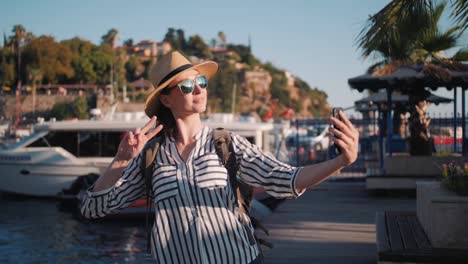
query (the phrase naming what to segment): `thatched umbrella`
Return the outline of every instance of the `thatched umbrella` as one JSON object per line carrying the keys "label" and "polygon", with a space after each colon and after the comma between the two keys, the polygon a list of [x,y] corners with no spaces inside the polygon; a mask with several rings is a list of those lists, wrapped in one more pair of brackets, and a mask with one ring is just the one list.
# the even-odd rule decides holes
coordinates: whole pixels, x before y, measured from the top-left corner
{"label": "thatched umbrella", "polygon": [[[388,109],[392,109],[392,91],[398,91],[410,95],[409,99],[422,101],[427,99],[430,94],[427,89],[435,90],[444,87],[450,90],[454,89],[454,126],[456,131],[456,119],[457,87],[462,87],[462,124],[463,146],[465,146],[465,90],[468,89],[468,65],[443,61],[439,64],[431,63],[425,63],[406,65],[400,62],[395,62],[378,69],[371,73],[367,73],[347,80],[351,88],[356,89],[361,92],[365,90],[377,91],[381,89],[386,89],[387,93],[387,105]],[[390,146],[392,137],[391,132],[391,111],[387,111],[387,116],[388,127],[387,140],[389,153],[391,156],[391,150]],[[465,154],[465,147],[463,147],[463,154]],[[421,109],[415,109],[419,112]],[[427,125],[429,124],[422,124],[422,126]]]}
{"label": "thatched umbrella", "polygon": [[[364,98],[358,100],[354,102],[356,110],[360,112],[366,111],[379,110],[377,105],[382,105],[387,103],[387,92],[385,89],[384,91],[380,91]],[[393,105],[404,105],[408,104],[409,100],[409,96],[405,94],[400,94],[393,91],[391,96]],[[449,103],[453,102],[453,99],[448,98],[440,96],[430,93],[426,100],[430,103],[437,105],[441,103]]]}

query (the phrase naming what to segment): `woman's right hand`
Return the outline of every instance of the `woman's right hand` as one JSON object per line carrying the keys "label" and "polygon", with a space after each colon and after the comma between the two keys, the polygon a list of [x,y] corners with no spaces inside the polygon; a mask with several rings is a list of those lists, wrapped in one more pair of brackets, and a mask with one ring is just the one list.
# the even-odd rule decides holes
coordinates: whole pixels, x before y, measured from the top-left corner
{"label": "woman's right hand", "polygon": [[133,131],[127,132],[120,142],[116,156],[116,160],[123,160],[128,161],[132,159],[138,155],[142,150],[146,143],[150,140],[162,130],[163,125],[161,123],[155,128],[149,131],[156,123],[157,117],[153,116],[142,128],[138,128]]}

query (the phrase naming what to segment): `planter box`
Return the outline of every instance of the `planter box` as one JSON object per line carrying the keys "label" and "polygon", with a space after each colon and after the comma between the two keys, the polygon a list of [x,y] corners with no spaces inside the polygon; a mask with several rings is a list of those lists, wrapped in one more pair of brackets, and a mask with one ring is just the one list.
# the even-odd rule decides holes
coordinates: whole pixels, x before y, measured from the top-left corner
{"label": "planter box", "polygon": [[380,175],[368,175],[366,179],[367,189],[399,189],[416,190],[416,182],[423,180],[430,180],[440,176],[442,165],[454,160],[457,163],[462,163],[466,161],[466,157],[454,156],[441,157],[431,156],[419,156],[399,155],[395,155],[391,157],[385,157],[384,164],[384,174]]}
{"label": "planter box", "polygon": [[451,162],[449,161],[454,161],[457,163],[461,163],[466,160],[466,157],[455,157],[449,156],[445,157],[429,156],[414,156],[398,155],[400,156],[385,157],[384,164],[385,174],[389,176],[405,176],[428,177],[435,177],[439,176],[441,171],[442,165]]}
{"label": "planter box", "polygon": [[433,247],[446,248],[468,249],[468,197],[458,195],[441,187],[440,181],[417,181],[417,217],[432,244]]}

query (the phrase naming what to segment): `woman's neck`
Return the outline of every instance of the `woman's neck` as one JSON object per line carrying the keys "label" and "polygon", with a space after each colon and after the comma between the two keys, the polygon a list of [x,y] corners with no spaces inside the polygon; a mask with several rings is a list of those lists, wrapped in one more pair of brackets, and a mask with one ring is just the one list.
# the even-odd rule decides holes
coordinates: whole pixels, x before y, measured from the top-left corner
{"label": "woman's neck", "polygon": [[177,130],[178,131],[176,139],[175,139],[177,143],[183,145],[187,145],[194,142],[195,141],[194,137],[200,130],[203,126],[199,115],[191,115],[184,117],[176,118]]}

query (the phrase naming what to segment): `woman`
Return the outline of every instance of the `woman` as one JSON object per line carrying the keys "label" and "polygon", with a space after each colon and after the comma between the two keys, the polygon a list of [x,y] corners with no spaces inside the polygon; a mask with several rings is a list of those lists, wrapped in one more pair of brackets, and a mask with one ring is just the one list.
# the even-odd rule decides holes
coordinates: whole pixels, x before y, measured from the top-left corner
{"label": "woman", "polygon": [[[155,66],[152,72],[152,83],[156,88],[148,97],[145,104],[145,112],[151,119],[143,128],[130,132],[123,138],[117,154],[107,170],[88,191],[81,209],[84,216],[90,218],[100,217],[127,206],[144,195],[144,181],[139,168],[143,158],[140,154],[147,141],[159,133],[164,139],[154,161],[154,171],[152,179],[152,190],[154,195],[155,217],[151,238],[152,255],[157,263],[260,263],[258,246],[252,238],[253,229],[251,224],[243,225],[239,219],[246,216],[239,212],[228,178],[227,171],[220,162],[214,146],[211,130],[202,124],[200,114],[206,110],[208,80],[217,70],[217,63],[209,61],[194,66],[178,52],[173,52],[162,57]],[[242,137],[232,134],[233,147],[239,167],[240,179],[252,186],[261,186],[271,195],[278,198],[296,198],[306,189],[318,184],[338,170],[354,162],[357,158],[358,132],[344,115],[340,113],[341,120],[330,118],[336,128],[329,131],[336,136],[331,139],[342,149],[341,155],[334,159],[318,164],[296,168],[273,159]],[[151,129],[156,124],[157,116],[160,124]]]}

